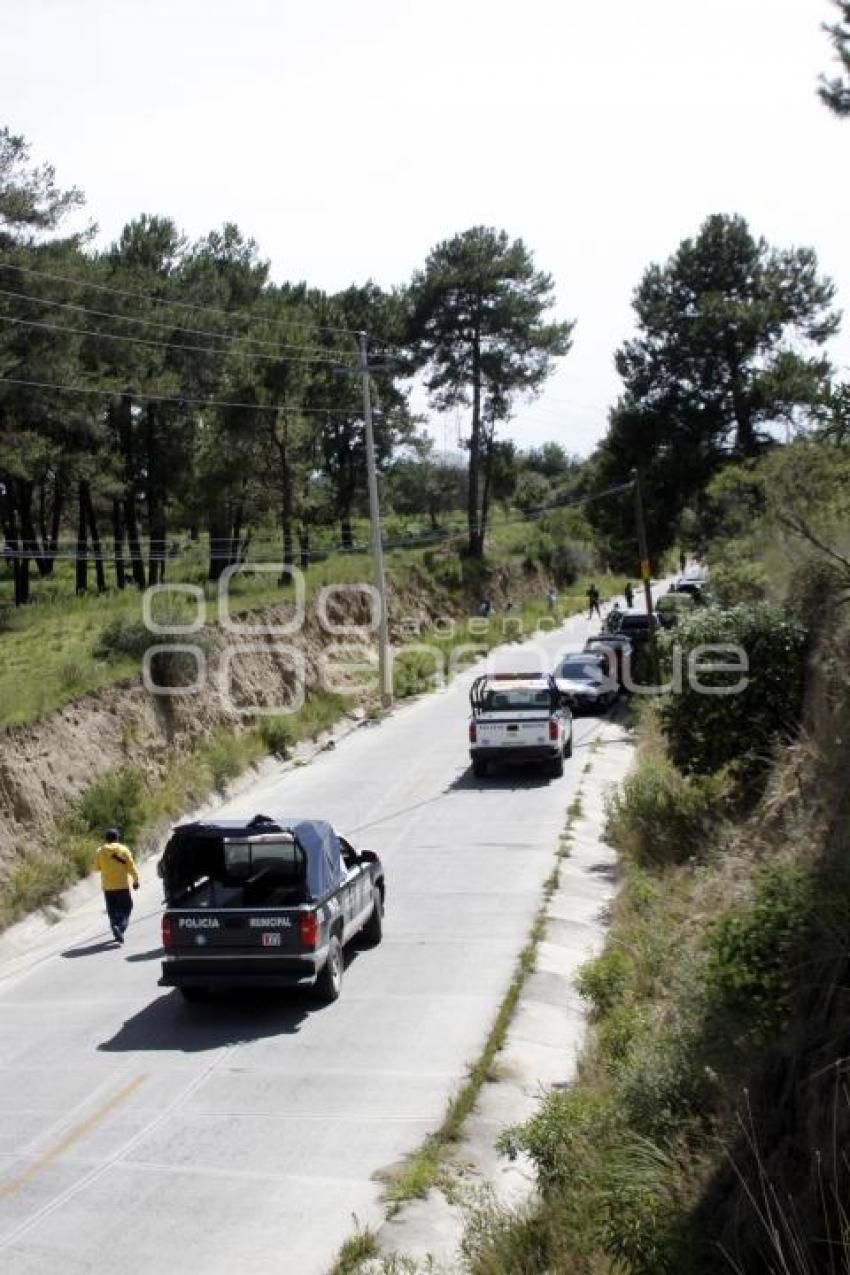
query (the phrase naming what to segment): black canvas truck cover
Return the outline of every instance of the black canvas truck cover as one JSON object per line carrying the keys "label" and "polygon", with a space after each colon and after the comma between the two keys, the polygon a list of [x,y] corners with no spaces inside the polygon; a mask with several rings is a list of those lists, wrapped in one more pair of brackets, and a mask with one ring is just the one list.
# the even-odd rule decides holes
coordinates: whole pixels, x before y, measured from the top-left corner
{"label": "black canvas truck cover", "polygon": [[243,819],[198,822],[176,827],[166,846],[158,870],[163,882],[166,903],[176,904],[182,895],[203,879],[227,880],[223,844],[228,840],[238,840],[279,833],[292,835],[305,856],[307,890],[309,901],[322,899],[337,886],[345,875],[339,840],[331,825],[324,821],[292,817],[258,815],[247,821]]}

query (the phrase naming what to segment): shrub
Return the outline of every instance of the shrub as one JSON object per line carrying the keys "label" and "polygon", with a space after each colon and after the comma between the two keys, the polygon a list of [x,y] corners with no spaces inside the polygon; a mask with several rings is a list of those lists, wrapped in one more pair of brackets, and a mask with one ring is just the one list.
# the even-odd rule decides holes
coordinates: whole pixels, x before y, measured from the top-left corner
{"label": "shrub", "polygon": [[763,869],[758,878],[752,903],[729,910],[711,926],[704,941],[708,959],[705,980],[709,995],[716,1008],[729,1012],[758,1034],[773,1031],[787,1016],[791,991],[799,979],[798,963],[802,960],[813,915],[813,894],[811,876],[800,866],[774,863]]}
{"label": "shrub", "polygon": [[737,556],[728,560],[716,561],[713,557],[711,563],[711,586],[720,603],[727,606],[765,601],[767,593],[767,574],[762,563]]}
{"label": "shrub", "polygon": [[572,542],[560,543],[556,548],[554,574],[555,582],[560,586],[572,586],[581,576],[590,572],[593,565],[593,557],[589,550],[583,546]]}
{"label": "shrub", "polygon": [[99,659],[131,658],[141,660],[149,646],[161,640],[152,635],[145,624],[140,620],[130,620],[120,617],[111,621],[99,634],[93,648],[93,655]]}
{"label": "shrub", "polygon": [[213,736],[203,751],[204,761],[210,773],[215,788],[220,791],[226,786],[227,781],[239,775],[244,767],[245,759],[239,738],[222,730]]}
{"label": "shrub", "polygon": [[578,973],[577,984],[579,994],[585,999],[591,1002],[594,1013],[598,1016],[608,1013],[622,999],[632,972],[632,961],[621,948],[610,948],[595,959],[582,966]]}
{"label": "shrub", "polygon": [[664,1020],[656,1022],[642,1037],[640,1048],[631,1051],[618,1074],[619,1092],[630,1127],[643,1136],[658,1140],[667,1140],[689,1120],[711,1111],[715,1080],[714,1075],[704,1065],[705,1055],[701,1045],[702,1020],[697,1006],[690,1007],[677,1004],[669,1010]]}
{"label": "shrub", "polygon": [[614,794],[607,803],[607,834],[611,841],[641,865],[656,867],[685,861],[705,846],[723,814],[729,797],[726,776],[685,776],[664,757],[651,753],[644,756],[635,770],[627,777],[620,792]]}
{"label": "shrub", "polygon": [[[695,613],[677,628],[676,634],[685,662],[700,645],[735,644],[746,650],[749,666],[746,688],[734,694],[707,694],[690,685],[690,679],[685,677],[682,692],[665,697],[660,710],[672,760],[682,769],[706,775],[732,763],[748,778],[755,778],[766,768],[774,742],[798,728],[802,704],[807,638],[806,629],[780,609],[766,604],[739,606],[726,613],[713,608]],[[740,673],[701,673],[700,681],[715,690],[731,687],[740,677]]]}
{"label": "shrub", "polygon": [[267,751],[271,754],[285,758],[296,739],[296,731],[290,717],[269,717],[261,720],[259,731],[260,737]]}
{"label": "shrub", "polygon": [[637,1043],[641,1041],[647,1029],[646,1015],[636,1004],[630,1001],[613,1004],[598,1025],[596,1036],[598,1051],[601,1061],[609,1074],[616,1075],[629,1060]]}
{"label": "shrub", "polygon": [[519,1153],[526,1153],[534,1162],[541,1185],[547,1189],[568,1184],[574,1179],[584,1157],[621,1131],[623,1126],[622,1114],[613,1099],[606,1095],[590,1094],[579,1088],[549,1093],[532,1118],[522,1125],[509,1127],[498,1138],[498,1149],[513,1159]]}
{"label": "shrub", "polygon": [[144,804],[146,781],[143,772],[136,767],[125,766],[104,775],[95,780],[77,803],[77,812],[85,827],[94,835],[102,835],[104,828],[114,825],[119,828],[123,839],[131,842],[141,829],[144,819]]}
{"label": "shrub", "polygon": [[402,651],[393,666],[393,684],[395,696],[399,698],[409,697],[432,689],[441,665],[439,649],[435,647],[434,658],[430,657],[427,652],[418,650]]}

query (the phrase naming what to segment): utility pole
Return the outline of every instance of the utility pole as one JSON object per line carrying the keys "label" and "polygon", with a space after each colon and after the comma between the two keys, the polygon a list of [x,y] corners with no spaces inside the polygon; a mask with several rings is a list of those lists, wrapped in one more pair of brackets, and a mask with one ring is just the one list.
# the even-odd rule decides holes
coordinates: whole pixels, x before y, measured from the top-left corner
{"label": "utility pole", "polygon": [[655,674],[657,682],[660,673],[656,640],[651,582],[651,569],[643,504],[640,468],[635,468],[633,472],[635,499],[635,513],[638,543],[640,556],[640,572],[644,587],[646,609],[649,627],[649,637]]}
{"label": "utility pole", "polygon": [[375,586],[378,594],[380,610],[378,632],[378,676],[381,705],[386,708],[392,704],[392,687],[385,577],[384,573],[382,539],[374,442],[367,344],[367,333],[358,333],[360,358],[359,370],[362,378],[364,407],[365,442],[373,567]]}

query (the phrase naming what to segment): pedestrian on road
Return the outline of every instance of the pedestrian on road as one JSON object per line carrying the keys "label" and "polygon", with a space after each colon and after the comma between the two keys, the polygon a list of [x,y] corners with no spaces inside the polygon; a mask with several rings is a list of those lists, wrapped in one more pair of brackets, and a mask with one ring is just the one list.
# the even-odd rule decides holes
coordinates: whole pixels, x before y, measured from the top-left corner
{"label": "pedestrian on road", "polygon": [[589,607],[588,618],[592,618],[595,613],[601,620],[600,597],[600,593],[595,583],[592,583],[586,592]]}
{"label": "pedestrian on road", "polygon": [[624,588],[624,595],[627,607],[630,609],[634,606],[634,591],[630,581],[627,581]]}
{"label": "pedestrian on road", "polygon": [[122,945],[133,907],[133,902],[129,886],[132,879],[132,890],[139,889],[139,876],[131,851],[120,840],[120,831],[116,828],[106,829],[104,842],[97,851],[94,860],[94,869],[100,872],[103,892],[111,929],[116,942]]}
{"label": "pedestrian on road", "polygon": [[483,617],[488,617],[492,614],[493,608],[491,600],[487,597],[481,603],[479,609],[479,615]]}
{"label": "pedestrian on road", "polygon": [[680,571],[683,575],[685,571],[687,563],[687,558],[686,554],[683,549],[680,553],[679,561],[680,565]]}
{"label": "pedestrian on road", "polygon": [[554,610],[557,601],[557,594],[554,587],[550,587],[547,593],[546,598],[549,611]]}

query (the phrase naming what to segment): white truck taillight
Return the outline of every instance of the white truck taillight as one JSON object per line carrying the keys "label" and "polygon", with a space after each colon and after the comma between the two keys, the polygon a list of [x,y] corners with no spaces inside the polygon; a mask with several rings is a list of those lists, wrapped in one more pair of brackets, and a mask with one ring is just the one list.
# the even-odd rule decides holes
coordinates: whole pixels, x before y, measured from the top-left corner
{"label": "white truck taillight", "polygon": [[474,722],[470,722],[469,727],[469,743],[477,743],[477,731],[476,726]]}
{"label": "white truck taillight", "polygon": [[550,741],[557,741],[559,737],[559,725],[557,719],[550,719],[549,724],[549,737]]}

